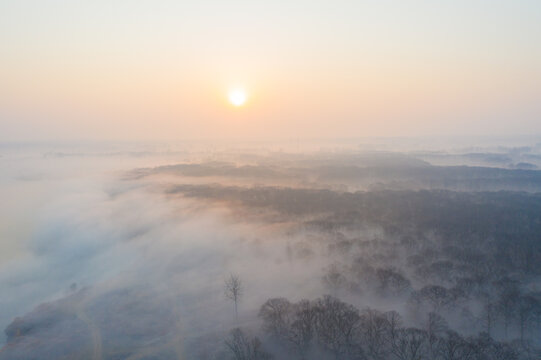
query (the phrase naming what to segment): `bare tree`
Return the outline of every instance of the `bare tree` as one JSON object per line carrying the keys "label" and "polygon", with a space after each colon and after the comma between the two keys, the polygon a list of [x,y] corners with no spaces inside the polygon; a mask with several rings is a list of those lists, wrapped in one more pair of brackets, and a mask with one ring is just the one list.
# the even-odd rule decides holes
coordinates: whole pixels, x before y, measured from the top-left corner
{"label": "bare tree", "polygon": [[359,326],[358,325],[359,338],[366,354],[370,359],[383,360],[387,358],[388,340],[391,336],[389,319],[395,322],[393,325],[394,327],[399,320],[393,313],[388,319],[387,315],[376,310],[367,308],[361,312]]}
{"label": "bare tree", "polygon": [[430,306],[432,311],[438,313],[443,309],[453,303],[454,300],[453,295],[447,288],[441,286],[435,285],[428,285],[413,293],[412,298],[418,305],[424,303]]}
{"label": "bare tree", "polygon": [[398,332],[398,336],[392,348],[392,351],[395,357],[400,360],[417,360],[426,358],[427,352],[426,353],[427,337],[426,331],[414,328],[405,328],[407,329],[402,329]]}
{"label": "bare tree", "polygon": [[498,314],[497,304],[496,304],[492,294],[487,291],[481,294],[481,298],[483,302],[482,318],[483,322],[484,320],[485,330],[490,337],[491,336],[494,323]]}
{"label": "bare tree", "polygon": [[243,293],[243,288],[242,283],[238,275],[230,274],[229,278],[225,280],[225,296],[234,302],[235,312],[235,318],[238,319],[238,303]]}
{"label": "bare tree", "polygon": [[473,359],[478,359],[483,360],[487,359],[494,360],[518,360],[518,354],[516,350],[508,344],[500,342],[495,341],[485,332],[479,334],[478,338],[474,338],[469,341],[472,351]]}
{"label": "bare tree", "polygon": [[390,348],[395,341],[398,335],[398,332],[401,328],[403,324],[402,318],[398,312],[394,311],[385,312],[384,315],[387,321],[387,343],[386,348]]}
{"label": "bare tree", "polygon": [[530,295],[526,295],[519,298],[518,307],[518,322],[520,333],[520,339],[521,343],[524,343],[526,339],[526,335],[534,316],[537,309],[541,308],[539,301],[534,297]]}
{"label": "bare tree", "polygon": [[356,334],[360,318],[359,311],[354,307],[326,294],[322,299],[318,299],[315,303],[317,310],[317,314],[315,320],[315,329],[320,343],[334,354],[337,359],[342,358],[346,358],[351,359],[364,357],[361,352],[362,350],[356,342]]}
{"label": "bare tree", "polygon": [[332,292],[333,296],[336,296],[340,288],[345,282],[345,278],[340,272],[338,267],[336,264],[332,264],[329,268],[327,272],[323,277],[323,282],[329,287]]}
{"label": "bare tree", "polygon": [[517,310],[520,299],[520,290],[518,282],[513,281],[505,279],[498,283],[500,290],[499,299],[497,305],[497,311],[502,315],[504,322],[504,328],[506,340],[508,337],[508,329],[513,319],[517,314]]}
{"label": "bare tree", "polygon": [[315,321],[317,314],[317,309],[312,303],[307,300],[301,300],[300,302],[294,305],[294,321],[292,322],[288,336],[288,339],[302,359],[306,359],[306,354],[311,344],[314,337],[315,327]]}
{"label": "bare tree", "polygon": [[451,330],[448,330],[445,336],[438,338],[438,344],[437,351],[439,356],[438,359],[445,360],[468,360],[473,359],[473,352],[472,345],[457,333]]}
{"label": "bare tree", "polygon": [[378,268],[375,274],[378,282],[377,291],[381,296],[396,296],[404,294],[407,290],[411,288],[411,284],[409,280],[397,269],[390,267],[386,268]]}
{"label": "bare tree", "polygon": [[249,339],[240,328],[235,328],[230,333],[230,337],[224,342],[232,355],[234,360],[268,360],[273,358],[272,355],[265,351],[262,346],[261,341],[256,337]]}
{"label": "bare tree", "polygon": [[278,338],[286,338],[292,321],[293,313],[293,306],[286,298],[273,298],[266,301],[261,308],[258,316],[262,318],[265,331]]}
{"label": "bare tree", "polygon": [[439,338],[448,331],[448,325],[445,319],[439,315],[433,312],[430,312],[425,323],[425,330],[427,335],[428,349],[429,357],[434,359],[438,342]]}

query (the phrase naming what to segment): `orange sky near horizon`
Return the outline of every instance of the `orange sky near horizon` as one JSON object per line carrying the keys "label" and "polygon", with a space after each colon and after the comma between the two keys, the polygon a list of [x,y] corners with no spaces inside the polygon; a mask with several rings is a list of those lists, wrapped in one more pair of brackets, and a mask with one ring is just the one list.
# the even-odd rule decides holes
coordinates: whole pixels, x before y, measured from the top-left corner
{"label": "orange sky near horizon", "polygon": [[[295,1],[272,4],[237,0],[228,2],[204,1],[199,3],[164,1],[105,2],[99,1],[77,4],[59,1],[25,1],[0,4],[0,11],[0,141],[55,139],[199,139],[220,138],[396,136],[475,133],[494,134],[541,132],[541,6],[526,0],[514,2],[460,1],[445,3],[440,7],[422,0],[406,6],[397,1],[336,4],[332,2]],[[244,106],[235,109],[227,100],[230,89],[239,86],[247,91],[248,100]]]}

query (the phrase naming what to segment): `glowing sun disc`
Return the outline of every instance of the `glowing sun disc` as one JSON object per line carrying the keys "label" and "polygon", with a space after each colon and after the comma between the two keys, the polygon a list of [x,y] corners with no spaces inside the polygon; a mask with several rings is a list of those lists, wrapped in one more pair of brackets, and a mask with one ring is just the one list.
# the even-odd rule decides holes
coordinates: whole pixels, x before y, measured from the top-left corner
{"label": "glowing sun disc", "polygon": [[242,106],[246,101],[246,93],[242,90],[236,89],[238,90],[232,90],[229,94],[229,100],[231,104],[238,107],[238,106]]}

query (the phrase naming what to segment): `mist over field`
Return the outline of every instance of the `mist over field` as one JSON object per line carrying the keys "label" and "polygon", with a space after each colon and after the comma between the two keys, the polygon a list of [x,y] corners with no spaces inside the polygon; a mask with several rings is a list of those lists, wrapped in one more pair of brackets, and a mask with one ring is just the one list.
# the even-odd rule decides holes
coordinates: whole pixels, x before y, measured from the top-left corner
{"label": "mist over field", "polygon": [[0,359],[372,359],[540,359],[541,342],[541,138],[482,140],[370,139],[334,142],[234,143],[149,143],[25,144],[5,143],[0,146],[0,310],[0,325],[4,330]]}
{"label": "mist over field", "polygon": [[541,360],[541,0],[394,0],[376,1],[284,0],[262,1],[236,0],[0,0],[0,360]]}

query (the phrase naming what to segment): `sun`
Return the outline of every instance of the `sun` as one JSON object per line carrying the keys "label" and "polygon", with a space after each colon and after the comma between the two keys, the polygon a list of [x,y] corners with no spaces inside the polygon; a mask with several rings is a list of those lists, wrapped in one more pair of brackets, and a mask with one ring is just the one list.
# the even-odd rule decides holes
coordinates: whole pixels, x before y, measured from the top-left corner
{"label": "sun", "polygon": [[245,104],[247,98],[246,93],[243,89],[234,89],[229,92],[229,93],[228,97],[231,104],[237,107],[239,107]]}

